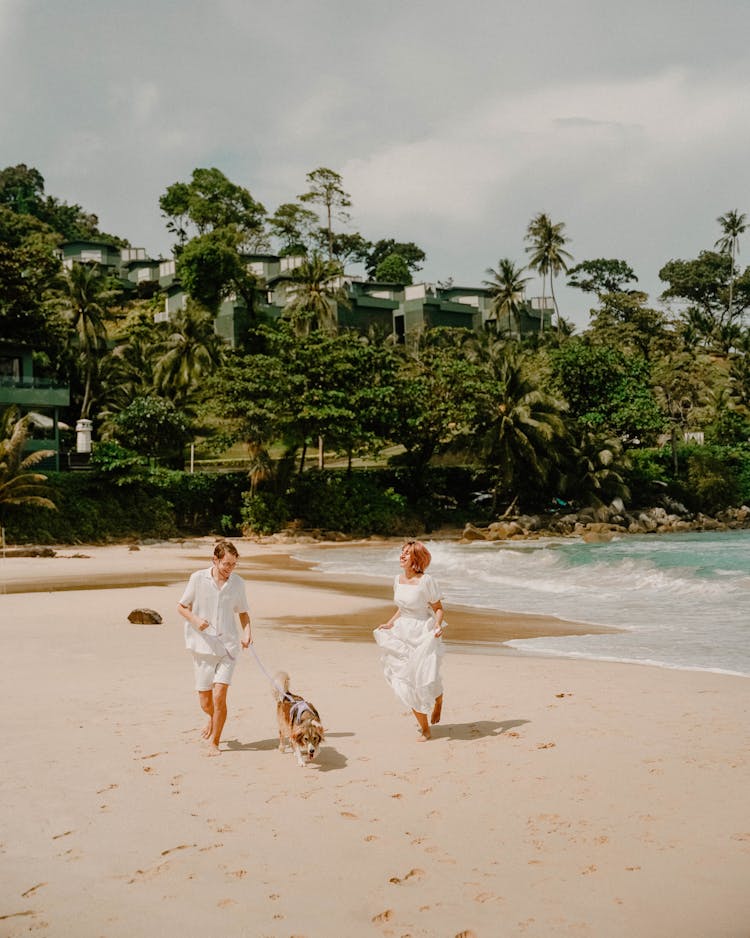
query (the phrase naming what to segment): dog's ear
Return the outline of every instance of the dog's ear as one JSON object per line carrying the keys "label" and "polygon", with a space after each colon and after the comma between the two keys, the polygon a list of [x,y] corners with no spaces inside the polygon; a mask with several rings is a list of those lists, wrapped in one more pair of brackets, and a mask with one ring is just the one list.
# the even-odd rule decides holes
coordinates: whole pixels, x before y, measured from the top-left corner
{"label": "dog's ear", "polygon": [[324,738],[325,730],[321,723],[317,721],[313,721],[312,725],[318,729],[321,740]]}

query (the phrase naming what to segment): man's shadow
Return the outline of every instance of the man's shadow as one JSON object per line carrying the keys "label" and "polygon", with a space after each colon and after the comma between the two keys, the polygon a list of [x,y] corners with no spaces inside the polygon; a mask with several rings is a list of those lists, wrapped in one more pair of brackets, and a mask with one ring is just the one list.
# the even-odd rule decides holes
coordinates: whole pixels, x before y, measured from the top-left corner
{"label": "man's shadow", "polygon": [[449,723],[432,725],[431,731],[434,738],[446,738],[464,741],[472,741],[483,738],[500,736],[531,721],[529,720],[519,719],[520,720],[493,721],[479,720],[466,723]]}
{"label": "man's shadow", "polygon": [[[348,763],[347,758],[333,746],[326,745],[325,740],[314,761],[309,766],[321,772],[344,769]],[[268,751],[277,750],[279,744],[278,737],[242,743],[238,739],[226,740],[226,747],[228,751],[240,752],[245,751]],[[352,736],[356,734],[350,732],[326,733],[326,741],[330,738]],[[282,755],[293,759],[292,752],[288,751]]]}

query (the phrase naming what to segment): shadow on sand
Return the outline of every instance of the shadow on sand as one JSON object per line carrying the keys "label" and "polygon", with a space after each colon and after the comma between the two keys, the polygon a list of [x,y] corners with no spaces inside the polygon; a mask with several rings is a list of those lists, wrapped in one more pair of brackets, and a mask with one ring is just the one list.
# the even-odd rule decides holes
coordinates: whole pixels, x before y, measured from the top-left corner
{"label": "shadow on sand", "polygon": [[501,736],[505,733],[530,721],[522,719],[521,720],[493,721],[486,721],[480,720],[467,723],[447,723],[434,725],[430,728],[434,739],[445,738],[463,741],[471,741],[482,738]]}
{"label": "shadow on sand", "polygon": [[[314,761],[308,766],[322,772],[343,769],[347,764],[347,758],[333,747],[324,745],[320,749]],[[278,750],[278,738],[272,738],[243,743],[236,739],[226,740],[226,750],[234,752],[257,751],[267,751]],[[352,736],[354,733],[336,733],[329,736]],[[283,755],[294,763],[294,756],[288,752]]]}

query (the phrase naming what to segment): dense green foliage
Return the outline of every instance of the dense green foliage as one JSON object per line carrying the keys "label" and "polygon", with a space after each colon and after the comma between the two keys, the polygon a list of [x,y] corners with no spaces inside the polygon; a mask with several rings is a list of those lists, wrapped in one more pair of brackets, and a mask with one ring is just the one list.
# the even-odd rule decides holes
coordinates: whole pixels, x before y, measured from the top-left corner
{"label": "dense green foliage", "polygon": [[[339,173],[322,166],[307,174],[307,190],[269,215],[256,197],[216,169],[196,168],[190,179],[169,185],[158,203],[174,236],[177,278],[189,297],[163,321],[164,295],[156,279],[143,291],[127,280],[112,280],[98,264],[60,262],[60,244],[77,238],[107,248],[127,242],[98,232],[96,217],[45,194],[42,174],[21,164],[0,172],[0,328],[4,344],[33,351],[35,377],[70,386],[72,403],[62,417],[71,427],[80,416],[95,421],[93,472],[49,476],[58,511],[33,514],[27,506],[10,505],[7,524],[15,539],[78,541],[239,530],[274,531],[288,524],[355,534],[394,533],[495,517],[503,510],[543,511],[554,502],[584,506],[653,504],[666,494],[693,511],[714,512],[750,499],[750,333],[744,321],[750,305],[750,270],[739,267],[739,242],[747,227],[745,214],[732,210],[719,217],[720,237],[696,258],[670,259],[661,269],[666,307],[656,308],[632,285],[638,277],[626,261],[610,257],[573,263],[564,223],[539,212],[524,232],[528,267],[502,255],[496,269],[487,268],[485,322],[476,330],[410,327],[402,344],[381,327],[342,328],[351,304],[343,264],[350,259],[382,281],[407,285],[426,257],[415,243],[337,230],[352,204]],[[554,282],[562,275],[592,299],[590,324],[576,336],[558,309]],[[207,458],[228,452],[243,454],[243,473],[180,473],[190,443]],[[556,310],[556,329],[549,331],[549,308],[529,335],[528,271],[536,271]],[[296,255],[265,283],[247,254],[270,251],[273,238],[281,255]],[[216,331],[226,325],[220,303],[231,298],[243,311],[229,347]],[[14,446],[10,430],[0,443]],[[690,436],[706,444],[682,445]]]}

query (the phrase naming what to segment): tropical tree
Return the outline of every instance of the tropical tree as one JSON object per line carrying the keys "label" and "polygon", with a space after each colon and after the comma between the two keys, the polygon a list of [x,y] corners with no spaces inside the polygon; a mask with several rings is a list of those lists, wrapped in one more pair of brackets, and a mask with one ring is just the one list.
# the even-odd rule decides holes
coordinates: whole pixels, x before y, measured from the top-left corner
{"label": "tropical tree", "polygon": [[622,441],[616,437],[606,437],[584,429],[572,449],[569,464],[563,473],[561,488],[561,493],[569,501],[598,507],[604,504],[611,504],[616,497],[625,501],[631,496],[623,474],[630,468],[630,461],[625,453]]}
{"label": "tropical tree", "polygon": [[170,330],[163,343],[161,352],[155,364],[154,380],[159,392],[183,408],[190,405],[199,387],[222,363],[226,349],[223,339],[215,333],[213,315],[198,304],[189,300],[184,309],[178,311],[170,321]]}
{"label": "tropical tree", "polygon": [[412,274],[420,270],[426,258],[426,253],[413,242],[400,242],[390,238],[379,240],[373,244],[369,245],[369,250],[363,259],[367,273],[370,278],[376,278],[376,272],[380,264],[391,255],[396,254],[401,257]]}
{"label": "tropical tree", "polygon": [[476,400],[480,392],[482,376],[475,362],[467,352],[467,347],[473,340],[473,335],[466,330],[435,328],[422,333],[417,344],[397,345],[396,351],[402,360],[394,379],[392,424],[390,430],[391,441],[404,447],[405,453],[395,459],[409,467],[412,493],[420,493],[423,474],[432,457],[465,439],[469,439],[476,424]]}
{"label": "tropical tree", "polygon": [[277,208],[273,216],[267,220],[272,233],[281,242],[280,256],[299,255],[306,255],[313,240],[314,231],[319,222],[318,216],[315,212],[296,203],[284,203]]}
{"label": "tropical tree", "polygon": [[114,419],[114,437],[117,442],[129,449],[151,458],[158,457],[169,458],[180,457],[184,446],[190,438],[189,424],[186,415],[176,408],[173,401],[163,398],[151,396],[134,398]]}
{"label": "tropical tree", "polygon": [[722,229],[722,236],[716,241],[715,246],[720,252],[728,254],[731,262],[730,273],[728,311],[728,318],[731,323],[733,316],[733,296],[736,256],[739,252],[739,237],[748,229],[746,215],[735,210],[730,210],[717,219]]}
{"label": "tropical tree", "polygon": [[98,372],[100,360],[106,348],[107,326],[107,316],[118,291],[112,287],[111,282],[102,272],[99,265],[74,263],[71,268],[65,271],[60,284],[60,304],[77,336],[78,362],[83,381],[83,391],[80,413],[82,419],[88,418],[94,397],[94,379]]}
{"label": "tropical tree", "polygon": [[[546,279],[549,275],[550,288],[557,319],[558,334],[562,331],[559,309],[554,290],[554,279],[562,272],[567,272],[567,261],[572,259],[572,255],[563,247],[570,240],[564,235],[565,223],[553,223],[547,214],[539,213],[530,222],[524,239],[529,243],[525,251],[531,255],[529,267],[537,271],[542,278],[542,290],[543,296]],[[543,331],[544,316],[540,315],[540,331]]]}
{"label": "tropical tree", "polygon": [[651,366],[641,355],[612,346],[593,344],[586,337],[573,339],[548,353],[553,377],[552,384],[567,402],[570,415],[582,429],[630,441],[653,441],[664,426],[664,418],[654,394]]}
{"label": "tropical tree", "polygon": [[184,246],[191,234],[191,227],[199,235],[212,231],[231,227],[238,233],[240,246],[247,250],[261,250],[268,246],[264,227],[266,211],[262,204],[255,200],[247,189],[232,182],[217,168],[198,168],[193,171],[190,182],[177,182],[169,186],[158,202],[167,222],[167,228],[178,236],[179,246]]}
{"label": "tropical tree", "polygon": [[0,213],[0,333],[5,340],[25,344],[33,344],[38,353],[44,351],[54,355],[60,352],[67,339],[67,327],[62,317],[49,307],[47,300],[50,284],[54,283],[59,271],[59,262],[48,247],[27,242],[14,246],[8,242]]}
{"label": "tropical tree", "polygon": [[373,247],[372,243],[367,240],[358,232],[333,234],[333,257],[343,265],[349,260],[355,263],[364,263]]}
{"label": "tropical tree", "polygon": [[594,345],[606,346],[626,352],[634,352],[648,361],[671,349],[678,339],[665,313],[647,305],[648,295],[639,291],[604,293],[600,298],[600,307],[591,311],[591,321],[585,337]]}
{"label": "tropical tree", "polygon": [[601,298],[604,294],[624,292],[625,285],[632,281],[637,282],[637,277],[629,264],[623,260],[598,258],[581,262],[568,270],[568,285],[589,293],[594,293]]}
{"label": "tropical tree", "polygon": [[306,175],[309,187],[308,191],[299,196],[300,201],[320,205],[325,209],[326,222],[325,229],[327,236],[328,257],[329,261],[333,259],[333,221],[334,217],[341,221],[346,222],[350,217],[346,210],[352,205],[350,195],[343,190],[341,175],[334,171],[325,167],[319,167]]}
{"label": "tropical tree", "polygon": [[56,509],[46,485],[48,476],[30,470],[44,459],[55,455],[53,450],[38,450],[24,456],[24,449],[29,431],[29,416],[19,417],[18,407],[10,406],[0,412],[0,519],[10,505],[26,505],[51,509]]}
{"label": "tropical tree", "polygon": [[241,252],[242,233],[234,225],[211,231],[191,239],[178,254],[176,265],[177,275],[190,296],[216,316],[223,300],[234,294],[241,297],[250,316],[251,320],[255,319],[257,295],[262,286],[262,279],[252,272]]}
{"label": "tropical tree", "polygon": [[393,253],[386,256],[379,264],[375,273],[375,281],[382,283],[390,283],[402,285],[407,285],[412,283],[412,276],[406,261],[399,253]]}
{"label": "tropical tree", "polygon": [[[733,263],[729,252],[702,251],[696,259],[686,261],[679,259],[669,261],[659,271],[659,278],[668,285],[660,297],[664,300],[673,298],[685,301],[687,305],[680,314],[692,330],[707,346],[727,350],[738,337],[738,321],[743,312],[750,306],[750,271],[746,270],[741,276],[733,275]],[[727,297],[730,286],[733,292],[731,315]]]}
{"label": "tropical tree", "polygon": [[316,253],[310,258],[291,270],[285,277],[288,299],[282,316],[289,320],[298,336],[307,336],[312,329],[319,329],[333,334],[337,329],[336,309],[338,305],[349,307],[348,295],[342,283],[343,270],[337,262],[326,260]]}
{"label": "tropical tree", "polygon": [[99,415],[101,436],[105,439],[112,436],[112,418],[124,409],[137,397],[145,397],[159,393],[155,376],[156,365],[169,325],[155,322],[154,316],[156,299],[148,301],[136,300],[129,311],[126,321],[114,338],[114,346],[103,359],[100,371],[101,385]]}
{"label": "tropical tree", "polygon": [[520,337],[520,313],[525,297],[525,289],[529,279],[521,276],[526,268],[516,266],[514,262],[507,258],[500,258],[497,269],[487,268],[486,273],[491,279],[482,282],[489,289],[491,298],[491,309],[494,316],[495,330],[500,331],[501,316],[508,324],[507,332],[512,334],[514,325],[516,335]]}
{"label": "tropical tree", "polygon": [[544,487],[558,470],[569,444],[564,415],[567,409],[565,401],[544,390],[530,359],[520,352],[517,345],[488,334],[476,342],[474,354],[483,371],[476,434],[482,459],[494,476],[493,511],[501,489],[515,503],[522,497],[537,494],[540,487]]}

